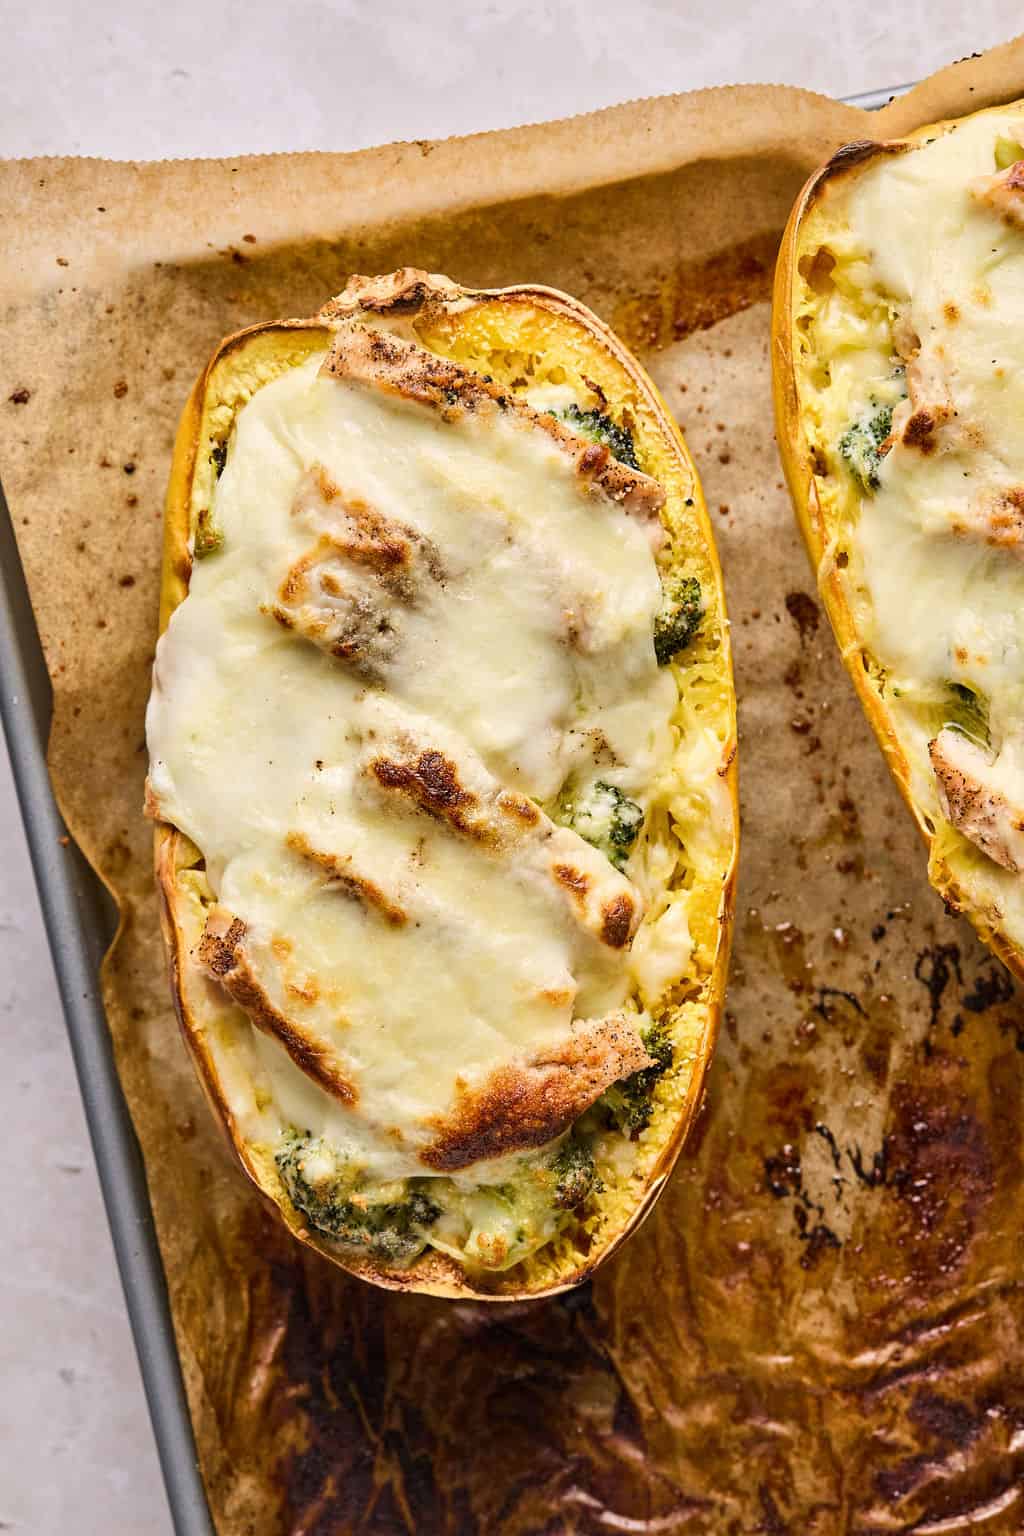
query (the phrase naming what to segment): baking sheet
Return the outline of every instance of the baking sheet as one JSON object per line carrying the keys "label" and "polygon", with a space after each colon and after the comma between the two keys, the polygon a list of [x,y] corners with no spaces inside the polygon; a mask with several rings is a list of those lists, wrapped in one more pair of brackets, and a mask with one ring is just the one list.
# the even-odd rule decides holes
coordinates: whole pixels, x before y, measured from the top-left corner
{"label": "baking sheet", "polygon": [[[219,1531],[856,1531],[1019,1529],[1024,1425],[1019,1351],[1020,1011],[1004,973],[926,888],[922,857],[830,647],[777,473],[768,412],[767,296],[777,235],[801,179],[837,143],[880,126],[857,112],[799,92],[747,88],[618,109],[570,124],[361,154],[132,167],[85,162],[26,162],[0,168],[0,203],[13,238],[0,266],[7,335],[0,371],[2,467],[55,690],[52,774],[69,824],[121,902],[123,932],[102,980],[118,1061],[143,1150],[203,1471]],[[560,1300],[499,1309],[378,1295],[293,1249],[234,1173],[201,1107],[167,1008],[141,817],[141,720],[154,633],[160,497],[177,406],[217,336],[250,320],[310,310],[352,270],[383,270],[407,259],[471,282],[548,281],[580,293],[642,350],[687,430],[717,520],[735,629],[746,843],[731,1004],[702,1122],[653,1220],[589,1288]],[[885,131],[1021,93],[1024,53],[1014,47],[957,67],[885,110]]]}
{"label": "baking sheet", "polygon": [[141,1154],[118,1077],[100,995],[99,967],[116,929],[116,909],[77,846],[69,837],[54,800],[46,770],[46,747],[52,712],[52,691],[42,654],[7,503],[0,488],[0,710],[90,1134],[177,1536],[213,1536],[175,1348],[172,1324]]}

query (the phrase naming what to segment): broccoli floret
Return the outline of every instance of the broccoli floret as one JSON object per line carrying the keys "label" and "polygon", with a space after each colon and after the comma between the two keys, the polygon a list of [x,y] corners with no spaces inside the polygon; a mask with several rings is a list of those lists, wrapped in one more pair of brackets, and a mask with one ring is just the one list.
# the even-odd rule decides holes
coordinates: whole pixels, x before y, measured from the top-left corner
{"label": "broccoli floret", "polygon": [[574,1209],[582,1205],[591,1194],[599,1191],[603,1186],[596,1170],[592,1153],[583,1142],[571,1135],[560,1148],[549,1165],[556,1182],[554,1202],[559,1208]]}
{"label": "broccoli floret", "polygon": [[[209,507],[204,507],[195,523],[195,541],[192,548],[198,561],[205,561],[207,554],[214,554],[224,545],[224,533],[213,519],[213,514]],[[210,462],[213,466],[213,475],[220,479],[227,461],[227,442],[216,442],[210,450]]]}
{"label": "broccoli floret", "polygon": [[985,696],[962,684],[949,682],[947,686],[950,698],[946,711],[945,725],[956,730],[986,748],[990,746],[989,707]]}
{"label": "broccoli floret", "polygon": [[880,486],[879,470],[884,454],[881,448],[891,433],[893,405],[884,405],[873,398],[860,418],[851,424],[840,440],[839,451],[863,491],[874,491]]}
{"label": "broccoli floret", "polygon": [[198,515],[194,543],[194,554],[196,559],[203,559],[221,549],[224,541],[222,530],[215,523],[211,512],[207,509],[202,509]]}
{"label": "broccoli floret", "polygon": [[665,665],[678,653],[686,647],[696,632],[704,615],[704,610],[700,583],[695,577],[680,577],[668,583],[664,588],[662,605],[654,621],[654,645],[658,666]]}
{"label": "broccoli floret", "polygon": [[411,1262],[427,1244],[422,1230],[430,1227],[441,1214],[440,1209],[421,1189],[411,1188],[402,1200],[373,1203],[343,1189],[339,1177],[337,1156],[322,1138],[292,1130],[275,1156],[276,1163],[292,1203],[318,1232],[348,1246],[365,1249],[375,1257],[399,1264]]}
{"label": "broccoli floret", "polygon": [[596,781],[588,791],[569,804],[567,823],[586,841],[603,853],[616,868],[622,869],[636,841],[644,821],[644,812],[638,804],[625,796],[618,788],[603,781]]}
{"label": "broccoli floret", "polygon": [[575,432],[591,441],[605,446],[616,459],[634,470],[640,469],[631,432],[625,427],[617,424],[607,415],[595,409],[583,410],[574,403],[560,410],[553,410],[549,412],[562,420]]}
{"label": "broccoli floret", "polygon": [[[194,542],[194,554],[197,559],[202,559],[219,550],[223,545],[223,532],[215,522],[212,511],[208,508],[199,511]],[[216,480],[220,478],[225,467],[228,449],[225,442],[213,444],[209,456],[214,469]]]}
{"label": "broccoli floret", "polygon": [[673,1047],[665,1023],[655,1023],[641,1033],[641,1039],[653,1064],[634,1073],[609,1087],[597,1102],[608,1111],[621,1132],[635,1138],[649,1123],[653,1109],[652,1096],[655,1085],[672,1064],[674,1055]]}

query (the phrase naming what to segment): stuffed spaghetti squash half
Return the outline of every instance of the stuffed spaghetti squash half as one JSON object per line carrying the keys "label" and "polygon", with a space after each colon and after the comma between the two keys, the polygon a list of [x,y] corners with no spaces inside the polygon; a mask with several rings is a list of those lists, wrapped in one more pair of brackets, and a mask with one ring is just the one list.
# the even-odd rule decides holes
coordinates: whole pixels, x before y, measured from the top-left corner
{"label": "stuffed spaghetti squash half", "polygon": [[794,504],[842,654],[895,777],[929,844],[929,879],[951,906],[965,911],[981,935],[1019,976],[1024,971],[1024,102],[925,127],[905,141],[845,146],[806,186],[791,216],[777,268],[773,333],[777,435]]}
{"label": "stuffed spaghetti squash half", "polygon": [[261,325],[225,340],[194,388],[179,428],[166,512],[162,626],[148,714],[147,812],[156,819],[156,864],[176,1007],[204,1087],[246,1171],[299,1238],[373,1283],[439,1295],[522,1298],[575,1285],[635,1227],[663,1187],[698,1106],[723,996],[737,840],[734,696],[720,574],[696,473],[676,427],[644,371],[596,317],[575,301],[543,287],[477,292],[408,268],[380,279],[356,278],[313,319]]}

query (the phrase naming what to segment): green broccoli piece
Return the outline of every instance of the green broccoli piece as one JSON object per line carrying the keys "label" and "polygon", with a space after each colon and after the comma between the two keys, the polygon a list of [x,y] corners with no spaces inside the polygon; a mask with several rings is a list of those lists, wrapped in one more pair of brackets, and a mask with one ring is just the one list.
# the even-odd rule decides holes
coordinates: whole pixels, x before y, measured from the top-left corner
{"label": "green broccoli piece", "polygon": [[599,780],[586,793],[569,804],[567,824],[586,841],[603,853],[617,869],[622,869],[636,841],[644,821],[643,809],[614,786]]}
{"label": "green broccoli piece", "polygon": [[202,509],[198,515],[194,543],[194,554],[196,559],[202,559],[222,549],[224,541],[223,532],[213,519],[212,513],[207,509]]}
{"label": "green broccoli piece", "polygon": [[988,701],[985,696],[962,684],[947,682],[950,699],[945,712],[944,725],[956,730],[987,749],[991,744]]}
{"label": "green broccoli piece", "polygon": [[596,1171],[592,1151],[583,1143],[570,1134],[548,1166],[556,1181],[554,1203],[562,1209],[574,1209],[582,1205],[591,1194],[600,1191],[603,1185]]}
{"label": "green broccoli piece", "polygon": [[[196,559],[203,559],[223,548],[223,532],[216,523],[211,509],[202,509],[198,516],[194,544],[194,554]],[[216,480],[220,478],[224,470],[227,457],[227,444],[223,442],[212,445],[209,457],[214,469]]]}
{"label": "green broccoli piece", "polygon": [[275,1156],[276,1164],[292,1203],[318,1232],[345,1245],[365,1249],[375,1257],[398,1265],[410,1262],[427,1246],[423,1232],[441,1216],[440,1208],[420,1189],[411,1187],[403,1200],[373,1203],[354,1200],[341,1184],[336,1153],[319,1137],[292,1130]]}
{"label": "green broccoli piece", "polygon": [[575,432],[591,441],[605,446],[616,459],[636,471],[640,469],[631,432],[626,427],[618,425],[607,415],[595,409],[583,410],[574,403],[560,410],[551,410],[551,414],[562,420]]}
{"label": "green broccoli piece", "polygon": [[658,666],[665,665],[689,644],[701,623],[704,613],[700,582],[695,577],[679,577],[669,582],[664,588],[662,605],[654,621],[654,646]]}
{"label": "green broccoli piece", "polygon": [[865,412],[847,428],[839,443],[839,451],[853,477],[864,492],[877,490],[880,484],[879,469],[884,456],[883,445],[891,433],[893,405],[885,405],[872,398]]}
{"label": "green broccoli piece", "polygon": [[641,1031],[641,1039],[653,1064],[634,1073],[609,1087],[596,1103],[608,1111],[621,1132],[633,1139],[649,1124],[653,1109],[652,1095],[656,1083],[672,1065],[675,1052],[665,1023],[654,1023],[647,1030]]}

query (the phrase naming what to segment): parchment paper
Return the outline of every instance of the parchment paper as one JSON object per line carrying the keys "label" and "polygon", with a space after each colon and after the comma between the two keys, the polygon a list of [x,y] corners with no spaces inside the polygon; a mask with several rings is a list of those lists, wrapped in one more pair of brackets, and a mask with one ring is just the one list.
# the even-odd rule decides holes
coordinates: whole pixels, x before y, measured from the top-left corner
{"label": "parchment paper", "polygon": [[[120,901],[123,929],[104,971],[105,996],[123,1082],[142,1143],[203,1470],[220,1536],[334,1536],[345,1531],[502,1536],[604,1532],[768,1533],[1007,1532],[1024,1530],[1024,1296],[1021,1279],[1023,1009],[1006,974],[927,888],[924,857],[838,662],[783,490],[770,422],[767,299],[777,238],[801,181],[841,140],[887,134],[1024,93],[1024,44],[948,69],[876,118],[793,89],[743,87],[630,105],[576,121],[459,141],[398,146],[362,154],[137,165],[53,159],[0,165],[1,466],[55,688],[51,772],[70,827]],[[745,846],[730,1006],[701,1121],[673,1182],[651,1221],[589,1288],[552,1302],[494,1308],[381,1295],[293,1246],[235,1170],[201,1103],[169,1006],[150,875],[150,828],[142,821],[143,717],[155,633],[162,497],[177,409],[219,336],[254,320],[310,313],[354,271],[377,272],[405,262],[447,272],[467,284],[548,281],[587,300],[644,353],[695,450],[721,543],[736,644]]]}

